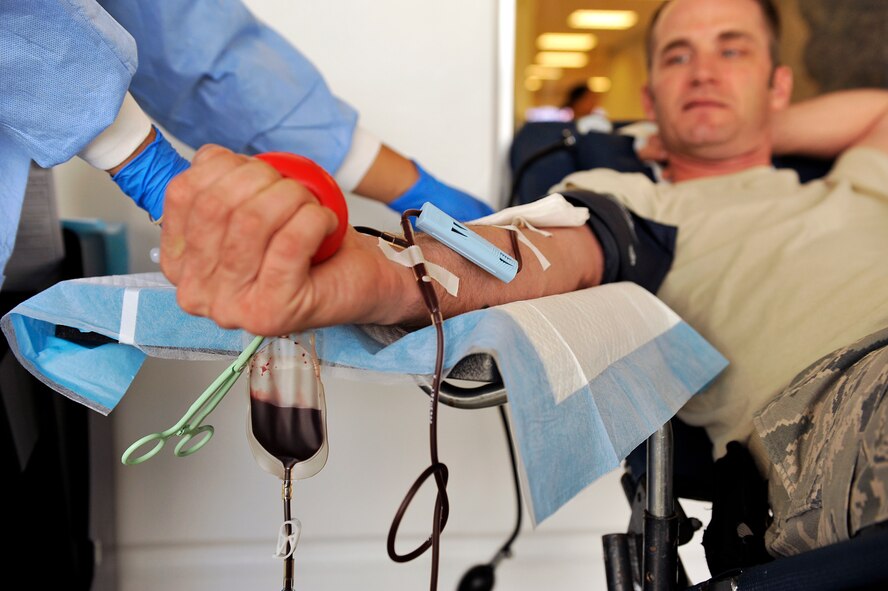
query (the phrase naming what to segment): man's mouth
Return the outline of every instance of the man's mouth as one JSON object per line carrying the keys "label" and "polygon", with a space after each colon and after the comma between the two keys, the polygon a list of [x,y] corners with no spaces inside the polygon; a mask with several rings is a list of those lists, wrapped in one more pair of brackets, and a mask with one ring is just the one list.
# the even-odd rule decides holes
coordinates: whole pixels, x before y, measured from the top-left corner
{"label": "man's mouth", "polygon": [[688,111],[700,108],[724,108],[727,106],[722,102],[711,99],[696,99],[686,102],[683,106],[683,111]]}

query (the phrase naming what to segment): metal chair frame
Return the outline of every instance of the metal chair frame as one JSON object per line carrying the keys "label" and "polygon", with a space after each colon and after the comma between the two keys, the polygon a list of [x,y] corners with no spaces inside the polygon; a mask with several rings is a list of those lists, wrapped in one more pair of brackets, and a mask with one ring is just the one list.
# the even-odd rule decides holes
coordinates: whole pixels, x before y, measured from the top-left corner
{"label": "metal chair frame", "polygon": [[[678,555],[678,546],[688,542],[702,524],[696,519],[686,517],[674,492],[674,445],[672,422],[666,422],[647,439],[647,474],[637,482],[627,473],[623,475],[622,484],[633,511],[627,532],[602,536],[608,591],[674,591],[680,589],[691,591],[819,591],[888,589],[888,524],[873,526],[867,535],[791,557],[717,576],[691,587]],[[486,354],[474,354],[467,357],[457,364],[442,383],[439,401],[449,406],[464,409],[487,408],[507,404],[506,392],[494,360]]]}

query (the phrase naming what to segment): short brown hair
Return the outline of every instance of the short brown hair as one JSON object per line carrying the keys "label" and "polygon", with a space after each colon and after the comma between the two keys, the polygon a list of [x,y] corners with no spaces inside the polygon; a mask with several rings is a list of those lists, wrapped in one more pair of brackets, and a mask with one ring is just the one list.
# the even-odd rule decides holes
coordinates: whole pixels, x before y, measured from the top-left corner
{"label": "short brown hair", "polygon": [[[769,51],[772,63],[772,67],[775,68],[780,64],[779,55],[779,45],[781,33],[781,27],[779,14],[772,0],[753,0],[760,8],[765,20],[769,38]],[[666,1],[659,6],[654,13],[648,26],[646,34],[646,53],[648,70],[650,71],[653,61],[653,53],[654,31],[656,25],[664,9],[670,2]]]}

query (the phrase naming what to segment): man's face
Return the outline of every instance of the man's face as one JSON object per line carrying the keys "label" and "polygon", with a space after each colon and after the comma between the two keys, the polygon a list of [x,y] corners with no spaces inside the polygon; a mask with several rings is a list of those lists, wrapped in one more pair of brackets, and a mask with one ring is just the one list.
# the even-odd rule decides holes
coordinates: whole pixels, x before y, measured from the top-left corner
{"label": "man's face", "polygon": [[737,157],[749,153],[769,141],[770,113],[787,105],[791,88],[791,74],[784,68],[778,68],[772,80],[772,65],[769,53],[769,38],[763,14],[757,4],[751,0],[673,0],[664,10],[654,30],[650,79],[643,98],[648,116],[656,119],[664,145],[669,152],[708,160]]}

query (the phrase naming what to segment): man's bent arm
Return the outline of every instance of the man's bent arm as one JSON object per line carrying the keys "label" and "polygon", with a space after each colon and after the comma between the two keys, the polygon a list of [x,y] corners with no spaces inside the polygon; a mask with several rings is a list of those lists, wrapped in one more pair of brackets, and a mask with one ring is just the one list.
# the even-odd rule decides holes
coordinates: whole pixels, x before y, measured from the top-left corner
{"label": "man's bent arm", "polygon": [[804,155],[825,158],[833,158],[849,148],[857,146],[868,146],[888,152],[888,91],[879,89],[856,89],[825,94],[793,105],[775,115],[773,129],[773,149],[776,154],[787,154]]}
{"label": "man's bent arm", "polygon": [[[187,312],[211,318],[225,328],[242,328],[255,334],[278,335],[300,330],[343,323],[427,324],[429,320],[411,269],[389,261],[378,247],[376,238],[349,230],[338,252],[325,262],[312,267],[309,260],[327,234],[336,227],[335,215],[321,206],[302,185],[282,177],[266,163],[214,146],[202,148],[194,157],[191,168],[174,179],[167,190],[161,245],[161,265],[164,273],[177,287],[178,302]],[[505,284],[423,234],[417,238],[426,259],[444,267],[460,277],[460,297],[440,296],[445,316],[517,300],[568,292],[597,284],[602,274],[602,253],[593,232],[586,227],[552,229],[552,238],[530,237],[553,265],[544,272],[530,252],[522,247],[524,268],[512,282]],[[506,230],[479,226],[476,230],[506,252],[512,250]]]}

